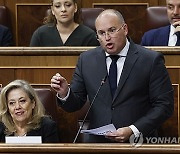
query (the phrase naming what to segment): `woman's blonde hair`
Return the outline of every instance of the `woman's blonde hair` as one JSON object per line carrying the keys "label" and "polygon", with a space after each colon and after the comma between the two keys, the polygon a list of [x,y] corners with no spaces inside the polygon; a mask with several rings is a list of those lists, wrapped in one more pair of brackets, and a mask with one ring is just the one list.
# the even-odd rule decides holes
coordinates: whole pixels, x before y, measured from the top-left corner
{"label": "woman's blonde hair", "polygon": [[[56,25],[57,21],[55,17],[52,13],[52,10],[50,9],[48,10],[47,11],[47,16],[44,18],[43,23],[45,24],[49,24],[53,26]],[[80,23],[80,13],[78,5],[77,5],[78,9],[77,7],[77,11],[74,15],[74,20],[76,23]],[[72,0],[74,4],[77,4],[77,1],[78,0]],[[51,7],[53,5],[53,1],[55,0],[51,0]]]}
{"label": "woman's blonde hair", "polygon": [[40,100],[35,91],[29,83],[23,80],[15,80],[11,82],[1,90],[0,99],[0,120],[5,126],[5,133],[9,135],[15,132],[16,132],[15,125],[11,116],[8,109],[8,102],[7,97],[10,91],[16,89],[22,89],[28,96],[33,103],[33,101],[35,102],[35,106],[33,110],[32,117],[28,123],[27,124],[27,132],[33,129],[36,129],[40,127],[40,122],[42,117],[45,116],[45,110],[43,105]]}

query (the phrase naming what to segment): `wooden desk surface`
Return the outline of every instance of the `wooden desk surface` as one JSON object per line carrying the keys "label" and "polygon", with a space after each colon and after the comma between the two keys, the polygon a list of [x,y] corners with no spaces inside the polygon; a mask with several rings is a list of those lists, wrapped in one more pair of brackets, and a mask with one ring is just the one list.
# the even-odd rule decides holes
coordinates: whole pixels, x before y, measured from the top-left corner
{"label": "wooden desk surface", "polygon": [[[13,66],[17,66],[21,67],[26,66],[62,66],[64,67],[69,66],[75,66],[79,55],[83,52],[96,47],[0,47],[0,67],[2,66],[6,66],[8,67]],[[165,57],[166,66],[180,66],[180,47],[157,47],[153,46],[155,47],[145,47],[163,53]]]}
{"label": "wooden desk surface", "polygon": [[[34,55],[42,54],[47,55],[55,55],[53,54],[60,55],[68,55],[70,54],[71,56],[73,52],[73,55],[78,55],[82,52],[87,51],[87,50],[95,48],[96,47],[69,47],[65,46],[67,47],[0,47],[0,55]],[[169,55],[180,54],[180,47],[176,46],[177,47],[160,46],[147,46],[146,48],[160,52],[165,53],[163,54]],[[17,52],[14,52],[15,51]]]}
{"label": "wooden desk surface", "polygon": [[148,144],[144,144],[140,147],[133,147],[129,144],[104,144],[74,144],[68,143],[70,144],[35,144],[37,145],[31,144],[0,144],[0,153],[30,153],[47,153],[45,154],[52,153],[64,153],[62,154],[71,153],[81,153],[85,154],[84,153],[88,154],[93,153],[103,154],[104,153],[108,154],[117,153],[167,153],[165,154],[174,153],[180,153],[180,145],[174,144],[151,144],[153,145]]}

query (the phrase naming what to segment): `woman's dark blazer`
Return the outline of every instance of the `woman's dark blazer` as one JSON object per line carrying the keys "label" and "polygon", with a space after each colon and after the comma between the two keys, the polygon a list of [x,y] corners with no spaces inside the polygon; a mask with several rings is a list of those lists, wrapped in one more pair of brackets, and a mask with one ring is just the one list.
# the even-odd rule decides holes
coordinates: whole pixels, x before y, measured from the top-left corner
{"label": "woman's dark blazer", "polygon": [[[42,143],[56,143],[60,142],[59,140],[59,136],[57,126],[56,124],[51,118],[47,117],[43,117],[41,123],[41,127],[38,129],[32,130],[29,132],[28,132],[26,136],[41,136],[42,138]],[[5,136],[4,132],[5,128],[3,124],[1,122],[0,124],[0,142],[5,142]]]}

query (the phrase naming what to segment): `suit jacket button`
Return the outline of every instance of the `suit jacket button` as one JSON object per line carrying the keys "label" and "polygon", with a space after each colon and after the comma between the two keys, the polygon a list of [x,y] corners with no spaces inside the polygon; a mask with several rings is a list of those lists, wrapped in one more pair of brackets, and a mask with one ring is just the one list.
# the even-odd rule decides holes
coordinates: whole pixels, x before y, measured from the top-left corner
{"label": "suit jacket button", "polygon": [[114,110],[114,107],[111,107],[111,110]]}

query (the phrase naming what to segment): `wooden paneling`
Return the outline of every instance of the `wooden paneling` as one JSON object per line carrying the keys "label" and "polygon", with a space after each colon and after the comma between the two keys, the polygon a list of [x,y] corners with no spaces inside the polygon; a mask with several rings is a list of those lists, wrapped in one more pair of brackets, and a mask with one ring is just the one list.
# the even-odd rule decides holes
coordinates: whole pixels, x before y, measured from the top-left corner
{"label": "wooden paneling", "polygon": [[40,66],[44,66],[45,63],[47,64],[45,66],[56,66],[57,62],[60,65],[66,66],[70,66],[67,64],[70,62],[72,67],[73,66],[74,66],[76,62],[77,58],[76,60],[77,56],[76,58],[72,56],[68,56],[68,60],[66,56],[56,57],[58,56],[23,56],[23,59],[20,59],[19,56],[11,56],[13,57],[7,56],[3,56],[3,57],[8,60],[6,62],[2,62],[1,60],[0,65],[1,66],[11,66],[12,64],[15,65],[15,62],[17,67],[19,66],[21,67],[32,66],[32,60],[33,62],[33,67]]}
{"label": "wooden paneling", "polygon": [[16,78],[25,79],[31,83],[36,83],[45,84],[50,83],[50,81],[53,75],[57,73],[58,72],[67,79],[68,82],[70,82],[72,78],[72,75],[74,71],[74,68],[44,68],[38,67],[40,68],[17,68],[15,71],[15,76]]}
{"label": "wooden paneling", "polygon": [[48,2],[47,4],[16,4],[16,28],[17,26],[16,44],[19,46],[29,46],[31,38],[31,37],[33,33],[39,26],[43,25],[43,20],[46,15],[46,12],[49,7],[49,6]]}
{"label": "wooden paneling", "polygon": [[[93,5],[91,4],[96,3],[147,3],[151,6],[155,6],[159,5],[159,1],[162,1],[160,0],[90,0],[88,3],[86,0],[82,0],[82,7],[92,7]],[[165,1],[164,2],[165,4]]]}
{"label": "wooden paneling", "polygon": [[174,137],[180,137],[180,120],[179,122],[180,113],[179,100],[179,84],[173,84],[174,92],[174,103],[175,101],[174,108],[174,112],[172,116],[165,122],[159,130],[159,136]]}
{"label": "wooden paneling", "polygon": [[0,5],[5,5],[4,0],[0,0]]}
{"label": "wooden paneling", "polygon": [[171,78],[171,82],[173,83],[180,84],[180,66],[167,66],[169,74]]}
{"label": "wooden paneling", "polygon": [[[7,6],[8,10],[9,9],[12,26],[12,30],[15,44],[17,41],[17,37],[16,39],[17,31],[17,15],[16,17],[17,13],[16,4],[27,4],[27,3],[31,5],[32,4],[43,4],[47,5],[45,4],[50,3],[50,0],[30,0],[32,1],[26,0],[4,0],[4,5]],[[26,23],[28,22],[29,25],[31,22],[31,20],[27,17],[26,16],[26,12],[22,14],[18,14],[21,19],[21,15],[22,16],[26,17]],[[40,10],[36,10],[34,13],[37,17],[38,19],[39,15],[37,14],[41,13],[40,14],[42,13],[38,11]],[[27,34],[27,38],[30,38],[32,34],[29,37]],[[24,33],[24,29],[23,28],[23,33]],[[28,32],[26,31],[25,31],[26,34]],[[29,43],[26,45],[29,46]],[[20,33],[23,35],[24,35],[24,34]],[[23,21],[18,21],[21,22]],[[20,35],[19,37],[21,37]],[[26,27],[25,28],[26,30]],[[16,45],[17,47],[17,44]]]}
{"label": "wooden paneling", "polygon": [[166,1],[164,0],[159,0],[158,5],[161,6],[165,6],[166,5]]}
{"label": "wooden paneling", "polygon": [[1,69],[0,67],[0,85],[5,85],[9,83],[11,81],[15,79],[15,73],[14,75],[15,69],[14,68],[6,69]]}
{"label": "wooden paneling", "polygon": [[58,72],[66,78],[69,83],[70,83],[71,79],[72,79],[72,75],[74,71],[74,68],[66,68],[60,67],[48,68],[42,67],[44,68],[38,67],[39,68],[34,67],[30,68],[26,67],[22,68],[12,67],[0,67],[0,84],[4,85],[3,86],[7,84],[11,81],[15,79],[22,79],[27,81],[34,85],[37,84],[49,84],[52,77],[52,76]]}
{"label": "wooden paneling", "polygon": [[[0,50],[0,66],[3,76],[6,76],[5,80],[1,79],[2,81],[6,81],[2,84],[6,84],[10,79],[18,77],[25,78],[29,80],[33,83],[40,83],[44,84],[49,83],[51,76],[59,70],[64,76],[68,78],[68,81],[70,81],[76,64],[78,59],[79,54],[85,51],[95,47],[57,47],[41,48],[19,47],[5,48],[1,47]],[[179,68],[180,64],[179,47],[147,47],[149,48],[163,53],[165,58],[165,63],[170,73],[171,79],[174,84],[180,83],[180,79],[179,74],[180,76]],[[176,75],[173,74],[175,70]],[[8,77],[8,73],[12,73],[9,75]],[[14,71],[9,71],[12,69]],[[172,74],[171,73],[172,70]]]}

